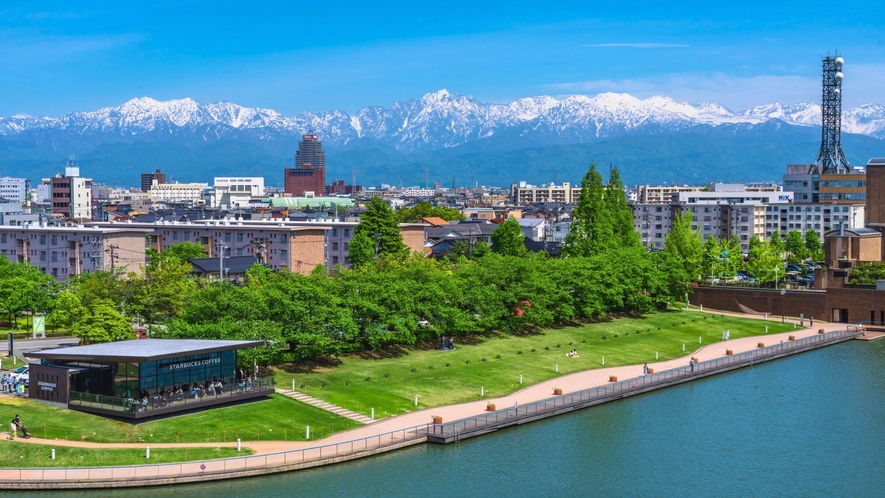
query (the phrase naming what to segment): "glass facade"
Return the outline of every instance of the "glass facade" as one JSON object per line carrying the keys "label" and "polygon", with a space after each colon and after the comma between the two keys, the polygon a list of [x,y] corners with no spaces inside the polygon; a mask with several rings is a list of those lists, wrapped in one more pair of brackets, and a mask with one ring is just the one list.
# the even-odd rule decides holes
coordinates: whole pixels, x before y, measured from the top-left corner
{"label": "glass facade", "polygon": [[78,371],[71,376],[71,391],[120,397],[124,398],[150,396],[162,391],[182,389],[189,390],[194,384],[205,385],[217,379],[228,385],[237,379],[236,351],[228,351],[186,356],[162,360],[139,363],[93,363],[57,361],[44,363],[81,367]]}
{"label": "glass facade", "polygon": [[206,384],[214,380],[230,381],[236,379],[236,351],[226,351],[198,355],[194,355],[156,361],[140,363],[140,393],[146,392],[151,395],[159,391],[174,390],[181,388],[185,390],[189,389],[195,384]]}

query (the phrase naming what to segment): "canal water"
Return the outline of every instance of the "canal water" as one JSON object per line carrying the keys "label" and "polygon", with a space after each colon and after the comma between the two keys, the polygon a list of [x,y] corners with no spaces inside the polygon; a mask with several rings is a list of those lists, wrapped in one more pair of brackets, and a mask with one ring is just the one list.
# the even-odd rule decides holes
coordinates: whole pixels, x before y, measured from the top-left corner
{"label": "canal water", "polygon": [[[587,496],[882,496],[885,486],[885,339],[870,343],[854,341],[602,405],[447,446],[423,445],[384,455],[328,467],[255,478],[174,487],[100,491],[102,498],[211,496],[262,497],[319,496],[337,497],[534,496],[582,497]],[[75,492],[16,492],[15,496],[95,497],[98,491]]]}

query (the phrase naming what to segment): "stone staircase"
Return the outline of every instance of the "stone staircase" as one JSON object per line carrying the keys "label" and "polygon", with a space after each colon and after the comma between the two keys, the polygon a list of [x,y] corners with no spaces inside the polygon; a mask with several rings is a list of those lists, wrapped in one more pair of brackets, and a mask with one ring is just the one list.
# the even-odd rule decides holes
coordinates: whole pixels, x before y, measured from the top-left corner
{"label": "stone staircase", "polygon": [[370,424],[377,421],[361,414],[315,398],[299,392],[291,390],[277,388],[276,392],[304,403],[355,421],[364,424]]}

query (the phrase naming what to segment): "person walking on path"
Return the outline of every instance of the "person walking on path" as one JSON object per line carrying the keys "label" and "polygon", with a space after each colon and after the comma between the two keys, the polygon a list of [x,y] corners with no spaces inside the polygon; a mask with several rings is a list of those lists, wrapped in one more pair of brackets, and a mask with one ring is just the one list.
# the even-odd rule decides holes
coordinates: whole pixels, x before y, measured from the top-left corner
{"label": "person walking on path", "polygon": [[648,369],[649,371],[648,365],[646,362],[643,367],[643,375],[646,376],[648,375]]}
{"label": "person walking on path", "polygon": [[689,363],[691,371],[692,373],[694,370],[695,363],[694,358],[691,358]]}
{"label": "person walking on path", "polygon": [[812,315],[810,318],[810,327],[813,327],[814,323],[814,319]]}

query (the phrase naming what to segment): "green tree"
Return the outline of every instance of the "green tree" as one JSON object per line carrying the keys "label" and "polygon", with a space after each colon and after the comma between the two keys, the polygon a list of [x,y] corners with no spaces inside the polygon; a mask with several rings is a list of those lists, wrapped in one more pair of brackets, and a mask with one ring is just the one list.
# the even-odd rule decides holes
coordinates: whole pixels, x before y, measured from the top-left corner
{"label": "green tree", "polygon": [[719,240],[715,237],[712,236],[708,237],[703,246],[703,252],[701,264],[701,273],[704,278],[713,277],[718,277],[721,272],[721,250]]}
{"label": "green tree", "polygon": [[785,249],[788,254],[787,262],[794,263],[800,263],[805,257],[806,250],[805,246],[805,242],[800,231],[793,230],[788,232],[785,245]]}
{"label": "green tree", "polygon": [[[408,257],[408,249],[403,242],[399,226],[399,221],[395,213],[381,197],[373,197],[368,204],[366,212],[361,215],[361,220],[354,231],[354,240],[358,235],[366,237],[356,243],[365,246],[367,237],[373,249],[372,254],[377,256]],[[359,247],[358,263],[354,263],[354,257],[350,256],[351,262],[358,265],[366,264],[364,247]],[[351,240],[351,251],[353,245]]]}
{"label": "green tree", "polygon": [[772,234],[769,243],[771,248],[782,258],[785,250],[783,237],[781,232],[779,230],[775,230]]}
{"label": "green tree", "polygon": [[636,248],[641,247],[641,241],[639,233],[634,227],[632,210],[626,200],[623,183],[620,176],[619,168],[616,166],[612,168],[610,178],[605,190],[605,203],[610,216],[615,244],[620,248]]}
{"label": "green tree", "polygon": [[782,263],[776,248],[772,244],[760,241],[755,235],[750,241],[748,248],[748,257],[747,266],[749,271],[758,283],[767,283],[775,281],[778,276],[778,271],[782,277],[784,273],[781,271]]}
{"label": "green tree", "polygon": [[524,241],[525,237],[520,226],[518,221],[514,218],[510,217],[505,222],[500,224],[494,231],[491,236],[492,243],[491,248],[493,252],[506,256],[522,256],[526,251]]}
{"label": "green tree", "polygon": [[673,221],[672,228],[665,238],[664,250],[676,255],[682,263],[685,271],[689,276],[690,280],[697,280],[701,272],[701,263],[704,252],[700,232],[692,230],[693,214],[689,211],[676,215]]}
{"label": "green tree", "polygon": [[56,292],[57,286],[51,276],[46,275],[41,271],[25,262],[21,263],[13,263],[4,257],[0,257],[0,312],[8,316],[13,323],[17,323],[15,318],[26,312],[50,311],[54,304],[53,296]]}
{"label": "green tree", "polygon": [[457,208],[442,206],[434,206],[428,202],[421,202],[412,207],[399,209],[396,213],[400,221],[404,223],[410,223],[415,222],[423,218],[432,217],[437,217],[451,221],[464,219],[461,213]]}
{"label": "green tree", "polygon": [[180,262],[189,263],[190,259],[208,257],[203,248],[205,247],[200,244],[187,241],[170,245],[169,247],[161,252],[157,252],[154,248],[147,248],[147,255],[151,257],[151,266],[162,261],[175,260]]}
{"label": "green tree", "polygon": [[83,305],[79,295],[74,292],[71,288],[67,288],[59,292],[56,302],[55,308],[49,317],[50,321],[56,326],[66,329],[70,329],[87,313],[87,309]]}
{"label": "green tree", "polygon": [[357,268],[372,263],[375,259],[375,243],[364,230],[363,232],[356,232],[349,243],[348,256],[352,267]]}
{"label": "green tree", "polygon": [[118,340],[135,339],[135,333],[129,321],[116,310],[114,303],[106,300],[99,300],[93,304],[81,318],[74,324],[72,329],[73,335],[79,338],[82,344],[89,344],[109,342]]}
{"label": "green tree", "polygon": [[824,251],[817,231],[812,229],[806,230],[805,239],[806,257],[808,257],[815,261],[819,261],[824,259]]}
{"label": "green tree", "polygon": [[564,242],[563,252],[568,256],[589,256],[606,252],[615,247],[613,230],[611,217],[605,202],[605,190],[601,176],[597,169],[596,163],[592,162],[588,171],[582,180],[582,190],[576,207],[572,212],[572,219],[569,233]]}

